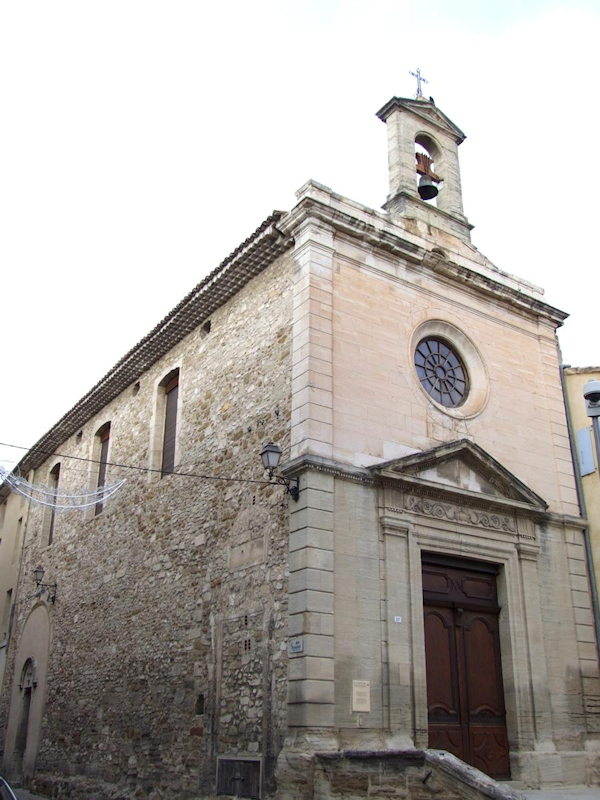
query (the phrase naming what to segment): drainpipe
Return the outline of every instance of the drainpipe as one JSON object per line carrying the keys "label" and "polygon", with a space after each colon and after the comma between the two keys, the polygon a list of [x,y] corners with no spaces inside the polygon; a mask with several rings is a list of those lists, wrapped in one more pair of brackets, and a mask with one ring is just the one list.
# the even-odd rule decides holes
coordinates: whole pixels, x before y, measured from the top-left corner
{"label": "drainpipe", "polygon": [[[587,519],[587,514],[579,466],[579,461],[576,451],[569,404],[564,375],[564,370],[571,365],[562,364],[562,358],[559,346],[558,350],[560,366],[560,375],[567,421],[568,435],[574,470],[576,489],[581,517]],[[588,572],[588,576],[592,598],[592,606],[596,639],[597,654],[600,662],[600,620],[597,585],[588,526],[586,525],[583,531]]]}

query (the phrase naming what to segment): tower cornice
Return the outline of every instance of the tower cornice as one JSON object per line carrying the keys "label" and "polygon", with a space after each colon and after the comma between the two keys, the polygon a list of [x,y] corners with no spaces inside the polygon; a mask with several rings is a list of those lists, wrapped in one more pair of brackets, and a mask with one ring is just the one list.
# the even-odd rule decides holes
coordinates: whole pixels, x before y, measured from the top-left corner
{"label": "tower cornice", "polygon": [[381,121],[386,122],[388,118],[394,110],[403,111],[408,111],[413,114],[420,117],[428,123],[453,136],[457,145],[460,144],[467,138],[465,133],[430,100],[393,97],[375,114]]}

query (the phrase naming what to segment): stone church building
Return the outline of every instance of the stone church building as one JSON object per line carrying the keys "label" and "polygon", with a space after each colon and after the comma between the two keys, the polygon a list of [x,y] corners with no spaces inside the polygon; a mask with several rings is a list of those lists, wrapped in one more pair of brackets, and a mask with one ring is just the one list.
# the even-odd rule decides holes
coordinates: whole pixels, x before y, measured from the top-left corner
{"label": "stone church building", "polygon": [[[27,517],[0,713],[5,773],[72,797],[202,797],[219,793],[249,797],[393,796],[391,756],[405,765],[436,762],[427,748],[447,751],[492,777],[528,785],[597,783],[600,767],[598,662],[582,521],[578,508],[560,378],[556,330],[567,316],[544,302],[542,290],[493,266],[471,243],[471,226],[463,211],[458,151],[465,134],[429,100],[393,98],[377,114],[388,130],[389,195],[382,211],[372,210],[311,180],[298,191],[294,209],[271,215],[59,421],[23,459],[18,469],[35,482],[69,491],[127,480],[114,497],[88,510],[62,514],[32,504]],[[260,451],[271,440],[284,451],[279,473],[300,489],[296,500],[262,470]],[[427,773],[408,797],[434,797]],[[33,570],[40,564],[51,589],[36,592]],[[485,796],[446,790],[444,798]]]}

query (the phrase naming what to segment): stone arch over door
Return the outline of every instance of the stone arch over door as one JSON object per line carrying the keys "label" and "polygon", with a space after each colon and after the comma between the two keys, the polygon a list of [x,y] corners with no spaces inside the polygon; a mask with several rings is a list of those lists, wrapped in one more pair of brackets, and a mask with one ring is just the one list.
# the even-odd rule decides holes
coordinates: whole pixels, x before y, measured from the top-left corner
{"label": "stone arch over door", "polygon": [[16,656],[3,766],[4,772],[14,779],[28,780],[33,774],[40,741],[45,696],[50,645],[50,621],[45,603],[38,603],[30,613],[24,626]]}

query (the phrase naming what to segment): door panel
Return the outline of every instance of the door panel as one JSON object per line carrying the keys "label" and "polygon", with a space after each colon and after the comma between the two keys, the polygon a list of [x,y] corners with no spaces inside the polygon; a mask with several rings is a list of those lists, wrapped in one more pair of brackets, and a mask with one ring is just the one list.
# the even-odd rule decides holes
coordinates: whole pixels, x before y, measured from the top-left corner
{"label": "door panel", "polygon": [[505,726],[486,726],[470,725],[470,747],[472,759],[470,763],[490,776],[500,780],[510,779],[510,771],[508,743]]}
{"label": "door panel", "polygon": [[425,630],[426,652],[432,656],[427,658],[427,681],[429,714],[432,721],[454,722],[459,723],[459,705],[456,666],[455,639],[454,628],[451,609],[441,608],[429,608],[425,614]]}
{"label": "door panel", "polygon": [[459,725],[454,726],[449,724],[439,725],[429,723],[429,747],[435,749],[446,750],[461,759],[466,761],[462,741],[462,732]]}
{"label": "door panel", "polygon": [[423,571],[425,640],[429,731],[429,746],[448,751],[497,779],[510,779],[509,753],[502,682],[495,577],[488,565],[482,565],[482,572],[457,565],[456,560],[448,568],[441,564],[424,564]]}
{"label": "door panel", "polygon": [[468,704],[469,722],[485,721],[485,718],[493,718],[497,721],[504,720],[504,705],[499,678],[499,642],[497,620],[490,614],[464,612],[463,617],[463,632],[465,666],[468,677]]}

